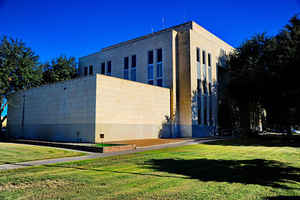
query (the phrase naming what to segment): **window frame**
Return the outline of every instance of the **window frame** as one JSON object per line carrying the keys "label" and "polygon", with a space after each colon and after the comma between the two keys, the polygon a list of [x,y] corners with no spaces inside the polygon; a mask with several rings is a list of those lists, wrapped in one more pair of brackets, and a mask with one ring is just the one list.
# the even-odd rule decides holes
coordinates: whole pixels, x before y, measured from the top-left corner
{"label": "window frame", "polygon": [[101,63],[100,74],[106,75],[105,74],[105,66],[106,66],[105,62],[103,62]]}
{"label": "window frame", "polygon": [[106,75],[107,75],[111,76],[112,66],[112,61],[107,61],[107,66]]}
{"label": "window frame", "polygon": [[93,65],[89,65],[89,75],[93,75],[94,71],[93,70]]}

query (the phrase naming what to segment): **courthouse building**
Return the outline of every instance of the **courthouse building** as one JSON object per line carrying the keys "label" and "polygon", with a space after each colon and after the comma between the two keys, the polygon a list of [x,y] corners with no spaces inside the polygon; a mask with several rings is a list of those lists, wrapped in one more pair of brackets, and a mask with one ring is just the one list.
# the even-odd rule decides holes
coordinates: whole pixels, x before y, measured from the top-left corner
{"label": "courthouse building", "polygon": [[104,48],[98,52],[79,58],[79,78],[72,80],[19,92],[11,98],[12,100],[8,110],[8,120],[9,132],[17,137],[45,139],[52,140],[71,141],[98,142],[100,133],[104,133],[106,141],[166,137],[199,137],[211,135],[218,124],[218,96],[217,91],[218,83],[217,76],[218,68],[222,67],[224,55],[232,51],[232,47],[194,22],[190,22],[165,29],[157,32]]}

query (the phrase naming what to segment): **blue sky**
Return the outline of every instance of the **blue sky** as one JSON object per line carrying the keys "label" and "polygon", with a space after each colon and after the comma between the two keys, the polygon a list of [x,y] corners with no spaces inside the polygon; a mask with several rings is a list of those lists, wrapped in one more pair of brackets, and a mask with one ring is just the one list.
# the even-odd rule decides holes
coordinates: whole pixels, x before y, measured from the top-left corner
{"label": "blue sky", "polygon": [[[150,1],[132,0],[115,1],[91,0],[0,0],[0,36],[5,35],[21,39],[37,53],[41,56],[41,61],[44,62],[60,55],[73,56],[77,58],[97,51],[106,46],[147,34],[151,33],[152,27],[156,32],[164,27],[180,24],[192,19],[236,48],[243,41],[256,33],[266,32],[271,35],[277,33],[288,21],[293,15],[300,12],[300,0],[253,0],[249,1],[235,0],[218,1],[208,0],[189,0],[182,1],[174,0],[170,1],[166,0],[154,0]],[[163,26],[162,21],[163,17],[165,22]]]}

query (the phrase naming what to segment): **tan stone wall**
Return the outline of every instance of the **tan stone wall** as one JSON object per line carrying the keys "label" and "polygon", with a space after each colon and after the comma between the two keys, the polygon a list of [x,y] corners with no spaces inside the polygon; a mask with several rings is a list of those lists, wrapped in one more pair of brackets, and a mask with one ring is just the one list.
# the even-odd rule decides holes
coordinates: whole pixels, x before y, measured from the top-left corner
{"label": "tan stone wall", "polygon": [[164,125],[165,117],[170,117],[170,89],[159,87],[149,85],[108,76],[101,75],[97,75],[97,83],[96,118],[96,127],[95,132],[96,138],[96,142],[100,142],[99,133],[105,133],[105,141],[128,140],[133,139],[156,138],[163,136],[169,136],[170,132],[170,127]]}
{"label": "tan stone wall", "polygon": [[[10,135],[21,138],[63,141],[71,141],[94,142],[95,114],[96,76],[91,76],[72,80],[31,89],[19,92],[11,97],[9,100],[8,115],[8,126]],[[23,108],[24,104],[24,128],[22,128]]]}
{"label": "tan stone wall", "polygon": [[179,102],[178,106],[179,116],[180,132],[180,136],[185,137],[192,137],[191,120],[191,86],[190,81],[191,83],[191,78],[190,73],[191,75],[190,62],[190,38],[189,31],[185,31],[177,34],[177,72],[178,70],[177,77],[177,89],[178,97],[177,101]]}
{"label": "tan stone wall", "polygon": [[[179,108],[180,106],[180,118],[181,130],[185,136],[187,135],[191,136],[191,130],[193,130],[188,127],[192,127],[194,131],[202,131],[205,129],[197,129],[201,126],[198,125],[197,94],[197,73],[196,50],[198,48],[200,48],[200,54],[201,72],[201,76],[203,75],[202,68],[202,51],[205,50],[206,54],[206,62],[207,86],[209,82],[208,79],[208,53],[212,54],[211,55],[212,82],[217,85],[217,70],[216,68],[219,57],[220,57],[221,49],[223,49],[228,53],[234,49],[229,45],[217,37],[193,22],[193,28],[187,32],[184,33],[189,35],[185,36],[186,40],[182,40],[179,46],[179,58],[186,59],[185,63],[179,62],[179,68],[183,68],[180,73],[179,85],[180,101]],[[214,95],[213,100],[213,116],[216,122],[217,114],[217,97],[218,96]],[[180,52],[183,50],[181,49],[187,50],[189,53]],[[182,58],[185,53],[185,58]],[[189,48],[185,47],[186,44]],[[194,132],[192,136],[195,136]],[[186,76],[188,77],[181,77]]]}

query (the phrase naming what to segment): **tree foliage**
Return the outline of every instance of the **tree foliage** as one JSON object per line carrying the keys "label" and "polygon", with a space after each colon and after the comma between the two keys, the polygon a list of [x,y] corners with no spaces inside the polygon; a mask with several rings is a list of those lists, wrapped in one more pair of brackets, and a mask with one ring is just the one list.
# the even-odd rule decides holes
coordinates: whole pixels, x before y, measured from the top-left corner
{"label": "tree foliage", "polygon": [[248,117],[252,108],[254,113],[259,105],[267,110],[269,122],[274,124],[291,125],[291,122],[298,123],[296,118],[290,119],[290,110],[293,108],[296,112],[300,112],[299,102],[300,90],[299,78],[300,58],[300,19],[295,15],[281,32],[276,35],[268,38],[265,33],[259,34],[244,42],[239,48],[235,49],[233,53],[229,55],[228,62],[230,80],[227,85],[230,96],[237,102],[244,117],[241,121],[243,128],[249,128],[249,121]]}
{"label": "tree foliage", "polygon": [[[41,81],[41,70],[37,67],[39,56],[34,53],[30,48],[25,45],[22,41],[10,38],[4,37],[0,41],[0,98],[1,106],[0,115],[4,112],[5,105],[2,105],[2,102],[4,102],[4,98],[9,98],[7,97],[17,91],[27,89],[36,86],[40,85]],[[3,121],[8,117],[4,116],[0,124],[0,129]]]}
{"label": "tree foliage", "polygon": [[44,64],[39,64],[39,56],[32,51],[32,49],[26,46],[25,43],[20,40],[4,37],[0,41],[0,116],[4,117],[0,120],[0,133],[2,129],[2,123],[7,117],[7,115],[4,115],[5,108],[9,102],[9,96],[16,92],[20,90],[24,90],[44,84],[52,83],[60,81],[68,80],[76,76],[76,65],[75,58],[72,57],[68,58],[64,56],[61,56],[51,61],[51,64],[48,63]]}
{"label": "tree foliage", "polygon": [[43,65],[42,64],[43,72],[43,84],[52,83],[60,81],[69,80],[75,77],[76,77],[76,65],[75,58],[73,57],[68,58],[65,56],[61,56],[57,58],[52,60],[51,63],[52,64],[47,63]]}

